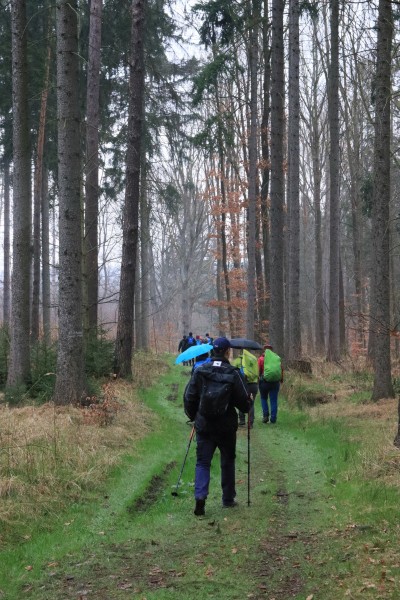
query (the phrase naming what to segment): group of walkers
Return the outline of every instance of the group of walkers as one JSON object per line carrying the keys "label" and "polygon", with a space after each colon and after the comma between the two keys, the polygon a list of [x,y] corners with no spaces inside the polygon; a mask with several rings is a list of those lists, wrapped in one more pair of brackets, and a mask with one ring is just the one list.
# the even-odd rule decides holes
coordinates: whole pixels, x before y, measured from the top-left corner
{"label": "group of walkers", "polygon": [[199,516],[205,515],[205,505],[209,490],[211,462],[216,449],[220,450],[222,505],[226,509],[236,506],[235,472],[236,434],[238,426],[245,426],[245,415],[248,414],[248,428],[254,427],[254,401],[259,390],[263,415],[262,422],[275,424],[277,420],[279,387],[283,380],[283,371],[280,358],[273,350],[271,344],[266,344],[259,358],[244,348],[239,356],[230,362],[231,343],[225,336],[214,340],[211,354],[197,366],[193,366],[191,378],[184,392],[184,410],[189,419],[193,422],[196,433],[197,448],[195,474],[195,504],[194,515]]}
{"label": "group of walkers", "polygon": [[[189,348],[193,346],[204,344],[213,344],[213,338],[207,333],[202,337],[199,335],[194,336],[190,331],[188,335],[184,334],[178,345],[178,352],[181,353],[185,351]],[[195,359],[190,359],[182,363],[185,365],[190,365],[194,366],[195,362]],[[200,356],[197,362],[200,362]]]}

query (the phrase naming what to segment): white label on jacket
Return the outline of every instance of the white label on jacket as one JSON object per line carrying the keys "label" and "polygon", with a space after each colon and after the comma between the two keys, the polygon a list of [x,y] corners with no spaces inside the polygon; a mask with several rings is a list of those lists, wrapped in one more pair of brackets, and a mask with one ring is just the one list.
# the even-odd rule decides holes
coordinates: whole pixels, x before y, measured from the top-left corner
{"label": "white label on jacket", "polygon": [[213,366],[221,367],[220,366],[222,365],[222,361],[213,361]]}

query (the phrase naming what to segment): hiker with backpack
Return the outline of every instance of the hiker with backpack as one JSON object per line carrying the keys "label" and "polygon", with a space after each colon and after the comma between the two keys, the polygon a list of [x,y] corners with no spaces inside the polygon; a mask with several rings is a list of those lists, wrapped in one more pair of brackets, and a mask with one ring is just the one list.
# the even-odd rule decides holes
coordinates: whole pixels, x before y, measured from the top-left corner
{"label": "hiker with backpack", "polygon": [[[238,368],[244,377],[249,395],[253,398],[249,410],[248,417],[250,424],[251,429],[254,423],[254,404],[256,396],[258,392],[258,381],[259,377],[258,362],[256,357],[246,349],[243,350],[239,357],[233,360],[232,364]],[[239,410],[239,427],[245,427],[246,423],[245,414]]]}
{"label": "hiker with backpack", "polygon": [[195,484],[194,493],[196,502],[194,512],[197,517],[205,514],[205,504],[209,491],[211,461],[217,447],[220,451],[222,502],[222,507],[229,508],[236,506],[235,471],[236,437],[238,422],[237,409],[247,414],[249,408],[249,398],[244,379],[237,368],[233,367],[228,360],[231,346],[229,340],[223,336],[214,341],[212,360],[195,369],[184,394],[184,410],[189,419],[194,422],[196,431],[197,449],[197,456],[195,472]]}
{"label": "hiker with backpack", "polygon": [[[192,332],[189,332],[189,333],[186,340],[186,348],[184,349],[188,349],[189,347],[196,346],[197,344]],[[189,365],[193,366],[194,364],[194,359],[190,359],[188,362]]]}
{"label": "hiker with backpack", "polygon": [[259,386],[262,410],[263,414],[262,422],[276,424],[278,408],[278,395],[281,383],[283,383],[283,368],[281,364],[281,358],[277,354],[273,352],[273,348],[270,344],[264,345],[264,354],[260,356],[258,360],[259,374]]}

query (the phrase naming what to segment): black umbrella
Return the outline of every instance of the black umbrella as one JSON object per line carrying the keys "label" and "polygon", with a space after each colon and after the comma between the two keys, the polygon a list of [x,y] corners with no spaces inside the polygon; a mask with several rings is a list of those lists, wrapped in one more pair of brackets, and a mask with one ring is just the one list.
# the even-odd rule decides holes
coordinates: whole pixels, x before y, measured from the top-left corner
{"label": "black umbrella", "polygon": [[245,348],[243,349],[263,350],[263,347],[257,342],[256,341],[243,338],[234,338],[230,339],[231,348],[241,349]]}

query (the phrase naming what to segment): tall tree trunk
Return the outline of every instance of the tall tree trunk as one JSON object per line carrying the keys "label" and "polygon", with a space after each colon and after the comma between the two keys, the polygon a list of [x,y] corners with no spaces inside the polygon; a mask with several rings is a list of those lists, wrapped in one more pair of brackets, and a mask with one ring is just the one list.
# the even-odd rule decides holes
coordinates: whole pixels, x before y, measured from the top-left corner
{"label": "tall tree trunk", "polygon": [[248,224],[247,222],[248,241],[247,245],[248,251],[247,280],[247,307],[246,334],[248,338],[254,339],[254,308],[256,304],[256,282],[255,255],[256,233],[256,202],[257,178],[258,174],[257,165],[257,75],[258,53],[258,27],[259,13],[257,0],[252,0],[252,22],[250,30],[249,49],[250,79],[250,121],[249,154],[248,195]]}
{"label": "tall tree trunk", "polygon": [[[318,74],[318,54],[316,40],[313,45],[313,66],[312,99],[312,116],[311,145],[313,180],[313,202],[315,217],[315,244],[314,248],[315,258],[315,346],[317,354],[322,355],[325,351],[325,332],[324,309],[323,287],[322,264],[323,253],[322,248],[322,227],[321,204],[321,162],[320,157],[321,153],[320,132]],[[313,20],[313,29],[314,39],[317,40],[317,33],[318,23],[316,17]]]}
{"label": "tall tree trunk", "polygon": [[284,249],[283,245],[284,229],[284,181],[283,158],[283,141],[285,136],[284,127],[284,53],[283,30],[283,14],[284,4],[283,0],[273,0],[272,7],[271,93],[271,207],[270,211],[271,217],[270,288],[271,292],[270,305],[270,339],[276,351],[282,355],[284,348],[284,291],[283,287],[284,267]]}
{"label": "tall tree trunk", "polygon": [[140,324],[141,332],[141,346],[143,350],[147,351],[150,347],[149,330],[150,332],[150,258],[149,254],[150,236],[150,211],[148,203],[148,199],[146,181],[146,169],[144,169],[144,175],[142,178],[141,201],[140,220],[140,238],[141,260],[141,320]]}
{"label": "tall tree trunk", "polygon": [[343,276],[342,263],[341,257],[339,254],[339,338],[340,350],[341,354],[345,353],[347,349],[346,336],[345,309],[345,296]]}
{"label": "tall tree trunk", "polygon": [[329,73],[329,84],[328,103],[330,138],[330,154],[329,167],[330,189],[330,247],[329,270],[329,332],[327,356],[328,361],[337,361],[340,357],[339,299],[339,236],[340,214],[339,183],[340,172],[339,149],[339,28],[339,0],[330,0],[331,13],[330,18],[331,40],[331,47]]}
{"label": "tall tree trunk", "polygon": [[300,56],[299,37],[299,0],[290,0],[289,9],[289,111],[288,134],[288,210],[289,226],[288,230],[289,238],[288,252],[289,256],[289,269],[288,280],[289,284],[288,305],[289,310],[288,339],[289,359],[299,359],[302,351],[301,344],[300,307],[300,213],[299,190],[299,168],[300,138],[299,134],[300,112],[299,60]]}
{"label": "tall tree trunk", "polygon": [[221,118],[222,120],[222,112],[220,106],[218,87],[217,85],[216,96],[216,100],[218,120],[218,130],[217,137],[220,174],[220,179],[221,205],[222,203],[220,226],[221,248],[222,256],[221,256],[223,272],[223,276],[225,285],[225,291],[227,311],[230,335],[232,335],[235,327],[233,319],[233,313],[231,299],[230,278],[228,268],[228,258],[226,232],[226,222],[227,204],[225,179],[226,175],[225,154],[223,140]]}
{"label": "tall tree trunk", "polygon": [[29,315],[31,219],[30,152],[28,114],[28,89],[27,40],[26,5],[25,0],[12,0],[12,60],[13,158],[14,167],[13,174],[13,256],[11,338],[10,361],[8,372],[7,387],[27,383],[30,377],[30,347],[29,343],[30,331]]}
{"label": "tall tree trunk", "polygon": [[96,336],[98,320],[98,240],[99,186],[98,182],[99,164],[99,107],[101,43],[102,0],[91,0],[90,5],[89,45],[88,58],[87,93],[86,153],[85,209],[85,246],[87,301],[87,317],[86,321],[89,335]]}
{"label": "tall tree trunk", "polygon": [[42,199],[43,177],[43,157],[44,149],[47,103],[49,87],[51,49],[49,45],[47,52],[46,61],[44,72],[44,78],[43,89],[41,95],[41,99],[38,134],[34,183],[33,208],[33,269],[32,292],[31,319],[31,338],[32,342],[36,342],[39,338],[40,320],[39,302],[40,298],[40,269],[41,213]]}
{"label": "tall tree trunk", "polygon": [[79,77],[77,0],[58,0],[57,5],[57,101],[58,147],[59,215],[59,316],[57,370],[54,397],[55,403],[61,405],[80,402],[85,390],[82,315],[82,229],[81,206],[81,174]]}
{"label": "tall tree trunk", "polygon": [[10,288],[10,164],[8,160],[5,160],[4,165],[4,240],[3,273],[4,271],[3,280],[3,323],[8,328],[10,324],[10,305],[11,307]]}
{"label": "tall tree trunk", "polygon": [[50,259],[49,236],[49,230],[50,226],[49,219],[48,177],[48,170],[44,167],[42,180],[41,203],[42,240],[42,301],[43,323],[43,331],[44,341],[47,346],[51,340],[51,322],[50,309],[51,305],[50,282]]}
{"label": "tall tree trunk", "polygon": [[390,344],[390,288],[389,275],[390,237],[390,150],[391,118],[391,57],[393,30],[392,4],[390,0],[379,0],[377,31],[377,56],[375,82],[375,130],[373,204],[372,212],[373,234],[373,253],[375,266],[373,281],[374,290],[373,325],[375,329],[374,340],[374,383],[372,399],[376,400],[394,395],[391,377]]}
{"label": "tall tree trunk", "polygon": [[126,186],[123,222],[123,240],[120,287],[119,309],[115,355],[115,362],[116,372],[123,377],[132,375],[133,325],[133,307],[135,287],[137,246],[138,238],[138,219],[140,196],[140,180],[142,132],[144,113],[143,101],[144,95],[144,56],[143,39],[145,0],[132,0],[131,15],[132,19],[131,30],[130,87],[130,94],[128,124],[128,142],[126,172]]}
{"label": "tall tree trunk", "polygon": [[262,323],[263,331],[266,329],[266,322],[269,318],[270,308],[270,299],[269,295],[270,283],[270,255],[269,251],[270,239],[269,225],[268,200],[270,173],[269,127],[270,111],[270,84],[271,82],[269,32],[270,28],[269,21],[269,17],[268,0],[264,0],[264,11],[262,35],[263,39],[264,78],[263,85],[263,110],[261,128],[262,177],[261,192],[261,214],[264,268],[265,292],[265,312],[262,319],[266,321]]}

